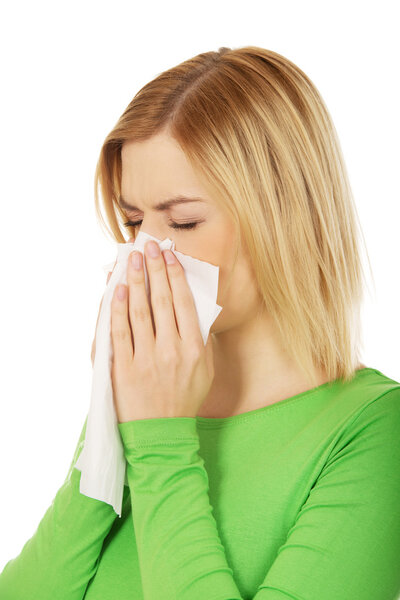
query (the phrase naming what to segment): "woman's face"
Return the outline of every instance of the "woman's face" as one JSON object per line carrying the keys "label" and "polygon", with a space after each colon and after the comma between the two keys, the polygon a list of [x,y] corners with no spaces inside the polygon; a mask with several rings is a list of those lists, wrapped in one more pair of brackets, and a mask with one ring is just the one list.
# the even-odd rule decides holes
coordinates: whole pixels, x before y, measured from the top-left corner
{"label": "woman's face", "polygon": [[[139,222],[135,229],[135,235],[141,230],[161,240],[167,237],[174,241],[176,250],[219,267],[218,295],[216,301],[223,309],[211,327],[211,332],[217,333],[240,325],[253,316],[259,300],[255,282],[248,259],[240,245],[237,261],[229,283],[228,279],[232,270],[235,256],[236,238],[234,224],[230,216],[206,192],[177,142],[169,134],[162,132],[143,142],[125,142],[121,150],[122,169],[121,192],[122,199],[121,204],[130,222]],[[156,205],[175,196],[200,198],[204,201],[194,201],[175,204],[164,210],[156,210]],[[181,225],[187,223],[197,223],[193,228],[185,229],[175,228],[174,224]],[[127,209],[126,204],[136,208]]]}

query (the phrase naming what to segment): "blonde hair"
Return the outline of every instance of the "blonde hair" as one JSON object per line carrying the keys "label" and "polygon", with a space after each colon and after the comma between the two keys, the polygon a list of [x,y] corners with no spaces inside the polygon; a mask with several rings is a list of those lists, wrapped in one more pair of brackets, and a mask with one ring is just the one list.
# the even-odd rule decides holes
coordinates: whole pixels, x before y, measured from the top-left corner
{"label": "blonde hair", "polygon": [[[324,369],[330,380],[351,380],[360,359],[359,353],[362,346],[360,316],[365,277],[362,266],[358,234],[362,234],[336,130],[324,102],[313,83],[301,69],[280,54],[260,47],[248,46],[234,49],[224,47],[197,55],[163,72],[140,89],[104,141],[95,171],[95,201],[97,217],[116,242],[125,242],[124,230],[134,237],[134,230],[122,224],[128,218],[117,202],[121,192],[121,149],[124,141],[143,141],[165,129],[177,140],[205,187],[231,216],[236,226],[239,238],[247,247],[262,300],[259,315],[265,310],[276,325],[283,347],[296,362],[312,383],[316,386],[315,369]],[[98,192],[100,185],[106,219],[102,216]]]}

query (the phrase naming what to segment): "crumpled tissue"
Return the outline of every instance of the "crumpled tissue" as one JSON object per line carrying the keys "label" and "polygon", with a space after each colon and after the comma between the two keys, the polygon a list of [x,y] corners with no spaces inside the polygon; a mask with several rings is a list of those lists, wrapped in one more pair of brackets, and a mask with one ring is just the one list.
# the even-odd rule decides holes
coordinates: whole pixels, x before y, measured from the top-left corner
{"label": "crumpled tissue", "polygon": [[[120,518],[124,486],[128,485],[126,474],[126,462],[123,445],[118,427],[118,420],[114,406],[111,373],[113,354],[111,336],[111,303],[115,288],[120,283],[127,284],[127,260],[132,250],[139,250],[144,254],[145,243],[150,239],[156,241],[162,250],[167,249],[172,250],[182,265],[188,284],[193,296],[204,344],[206,344],[210,328],[222,309],[216,302],[218,287],[219,267],[184,254],[175,250],[175,243],[168,238],[160,240],[140,230],[133,243],[117,243],[117,260],[102,267],[107,274],[114,268],[104,293],[96,329],[96,346],[93,367],[91,397],[83,449],[74,467],[81,471],[80,486],[80,494],[109,503]],[[144,259],[145,285],[149,304],[151,308],[149,284],[146,264]]]}

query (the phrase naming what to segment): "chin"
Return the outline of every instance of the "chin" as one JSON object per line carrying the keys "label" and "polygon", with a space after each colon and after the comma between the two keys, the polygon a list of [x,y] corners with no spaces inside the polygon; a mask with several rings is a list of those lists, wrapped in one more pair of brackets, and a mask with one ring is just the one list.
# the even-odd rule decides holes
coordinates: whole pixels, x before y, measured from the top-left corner
{"label": "chin", "polygon": [[222,312],[221,310],[220,317],[219,315],[212,325],[210,329],[210,333],[213,334],[218,334],[228,330],[232,328],[234,325],[227,323],[222,317]]}
{"label": "chin", "polygon": [[224,324],[224,320],[225,314],[223,309],[219,314],[218,316],[212,324],[210,329],[210,333],[217,333],[224,330],[225,329]]}

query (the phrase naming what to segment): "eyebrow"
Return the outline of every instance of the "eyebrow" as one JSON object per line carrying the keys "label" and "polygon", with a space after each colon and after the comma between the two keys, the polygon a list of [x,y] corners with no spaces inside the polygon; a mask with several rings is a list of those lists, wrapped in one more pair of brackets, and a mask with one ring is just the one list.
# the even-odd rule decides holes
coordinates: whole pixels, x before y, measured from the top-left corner
{"label": "eyebrow", "polygon": [[[191,202],[205,202],[204,198],[196,197],[191,197],[178,195],[173,197],[159,203],[155,205],[154,210],[159,211],[164,211],[174,205],[186,203]],[[131,211],[140,211],[140,209],[128,203],[119,195],[118,202],[120,207],[126,210]]]}

